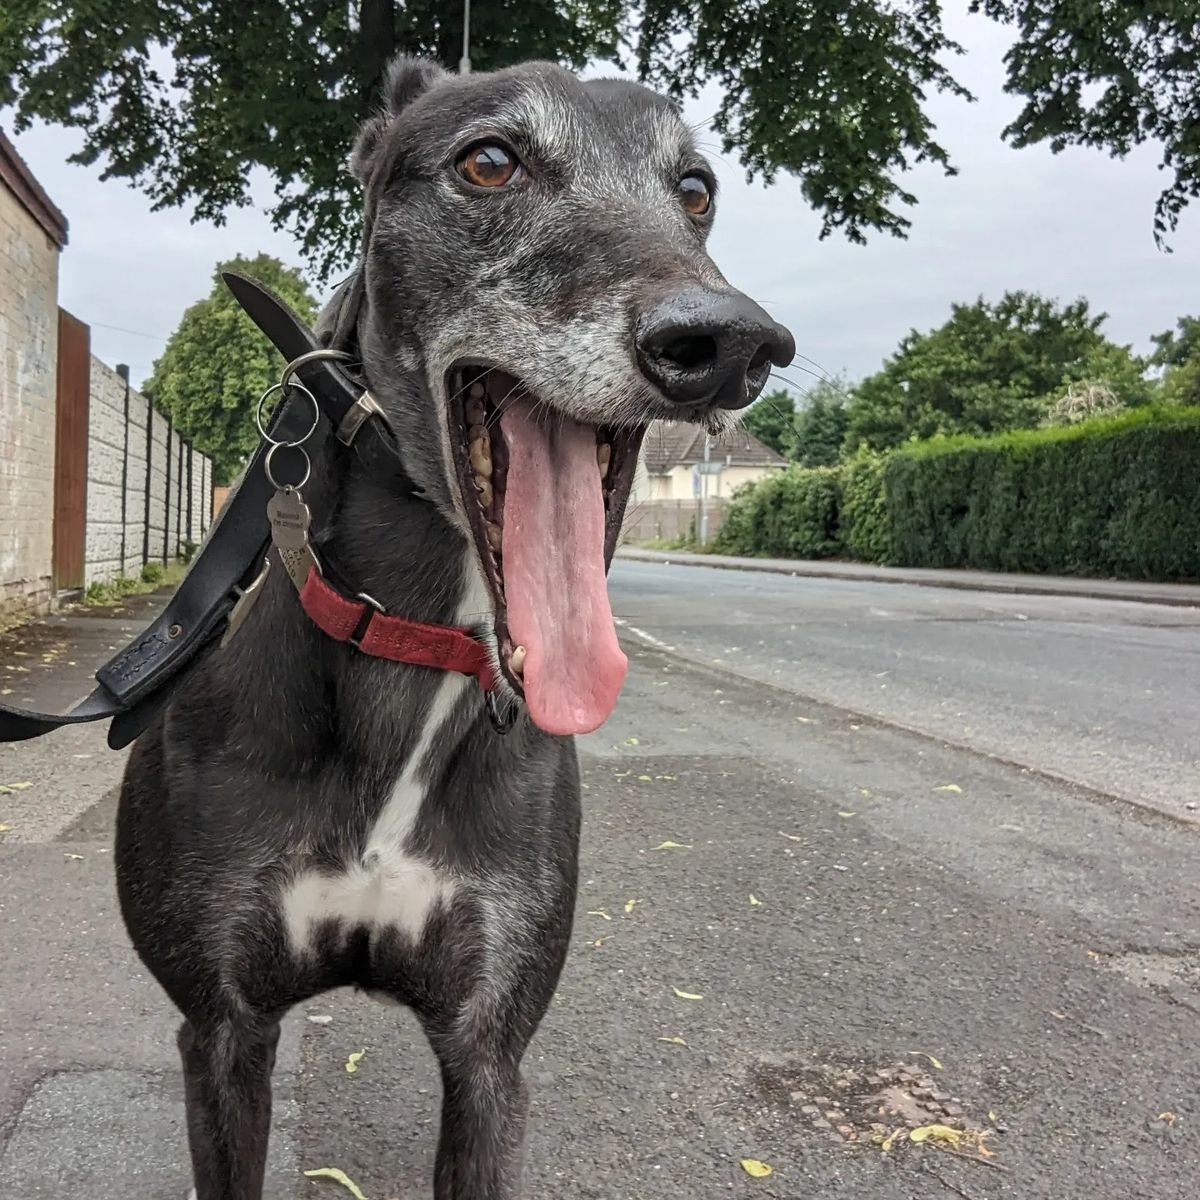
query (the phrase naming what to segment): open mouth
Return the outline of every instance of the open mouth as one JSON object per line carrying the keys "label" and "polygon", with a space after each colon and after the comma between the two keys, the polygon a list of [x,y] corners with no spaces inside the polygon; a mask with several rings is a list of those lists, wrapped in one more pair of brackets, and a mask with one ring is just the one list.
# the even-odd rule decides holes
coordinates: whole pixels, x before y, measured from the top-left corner
{"label": "open mouth", "polygon": [[481,564],[494,597],[500,666],[510,684],[524,699],[534,722],[547,733],[568,734],[588,732],[602,724],[614,707],[628,664],[618,645],[605,580],[632,482],[642,430],[620,431],[577,421],[551,408],[510,375],[488,366],[468,365],[450,371],[449,381],[451,440],[456,449],[462,497]]}

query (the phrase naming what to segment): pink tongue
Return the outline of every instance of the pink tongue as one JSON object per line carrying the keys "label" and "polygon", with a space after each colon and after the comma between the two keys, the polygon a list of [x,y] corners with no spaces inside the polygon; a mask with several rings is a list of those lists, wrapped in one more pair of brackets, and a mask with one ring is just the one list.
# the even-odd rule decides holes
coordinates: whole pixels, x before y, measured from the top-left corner
{"label": "pink tongue", "polygon": [[594,429],[568,419],[535,420],[527,403],[506,408],[500,420],[508,451],[503,523],[503,571],[508,627],[513,643],[527,648],[523,676],[526,703],[533,720],[544,732],[563,735],[589,732],[600,726],[613,710],[626,673],[627,661],[618,644],[607,593],[604,563],[605,518]]}

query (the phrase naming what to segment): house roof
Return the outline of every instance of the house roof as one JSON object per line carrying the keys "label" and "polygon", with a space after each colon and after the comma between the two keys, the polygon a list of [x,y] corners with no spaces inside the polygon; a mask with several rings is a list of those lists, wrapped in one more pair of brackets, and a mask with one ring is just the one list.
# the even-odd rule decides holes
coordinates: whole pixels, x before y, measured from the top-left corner
{"label": "house roof", "polygon": [[[642,455],[648,474],[665,474],[678,465],[689,465],[702,461],[704,457],[705,431],[696,425],[656,421],[651,424],[644,437]],[[712,437],[709,456],[713,461],[726,462],[734,466],[784,466],[787,461],[745,428],[739,429]]]}
{"label": "house roof", "polygon": [[67,243],[68,221],[38,182],[7,136],[0,129],[0,180],[29,214],[60,249]]}

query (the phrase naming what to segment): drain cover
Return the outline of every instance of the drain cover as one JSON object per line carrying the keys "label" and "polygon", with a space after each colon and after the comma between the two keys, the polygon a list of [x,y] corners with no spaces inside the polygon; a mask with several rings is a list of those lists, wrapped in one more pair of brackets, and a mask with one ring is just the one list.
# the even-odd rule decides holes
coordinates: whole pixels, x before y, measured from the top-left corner
{"label": "drain cover", "polygon": [[757,1092],[777,1105],[785,1105],[799,1116],[813,1132],[844,1144],[858,1143],[881,1144],[897,1131],[935,1124],[957,1129],[966,1129],[963,1104],[920,1066],[907,1064],[877,1066],[824,1063],[810,1066],[758,1066],[753,1081]]}

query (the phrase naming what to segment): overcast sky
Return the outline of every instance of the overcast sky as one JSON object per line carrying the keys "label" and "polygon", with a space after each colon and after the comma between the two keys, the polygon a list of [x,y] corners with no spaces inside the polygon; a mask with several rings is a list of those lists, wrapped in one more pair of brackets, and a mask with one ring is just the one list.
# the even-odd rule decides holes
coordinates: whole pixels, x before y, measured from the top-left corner
{"label": "overcast sky", "polygon": [[[1200,205],[1186,211],[1169,256],[1155,249],[1151,213],[1162,182],[1156,148],[1146,148],[1120,163],[1094,151],[1013,150],[1003,145],[999,133],[1018,108],[1002,91],[1005,31],[983,17],[948,14],[950,30],[968,50],[952,69],[979,102],[935,98],[929,108],[960,175],[946,180],[937,170],[916,170],[905,182],[920,200],[907,241],[875,234],[866,247],[849,244],[839,234],[819,242],[820,221],[806,208],[796,183],[782,177],[772,188],[747,184],[735,160],[716,162],[722,185],[721,208],[710,248],[725,274],[794,330],[799,351],[828,371],[857,378],[877,368],[909,328],[928,329],[943,322],[953,301],[998,297],[1007,289],[1030,289],[1067,301],[1083,295],[1111,317],[1105,330],[1115,339],[1146,351],[1150,335],[1172,326],[1179,315],[1200,312]],[[98,169],[67,165],[79,136],[59,129],[38,127],[15,139],[21,153],[70,222],[70,242],[62,256],[60,304],[92,326],[92,350],[110,364],[129,362],[135,383],[145,376],[186,307],[208,292],[214,263],[239,253],[268,252],[303,267],[298,249],[257,210],[235,210],[224,227],[190,223],[184,211],[152,212],[141,194],[118,181],[100,183]],[[688,109],[689,120],[705,121],[716,108],[712,98],[704,95]],[[803,388],[810,380],[799,365],[784,372]]]}

